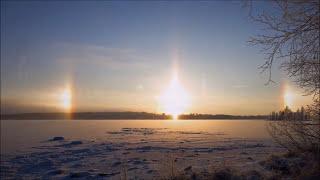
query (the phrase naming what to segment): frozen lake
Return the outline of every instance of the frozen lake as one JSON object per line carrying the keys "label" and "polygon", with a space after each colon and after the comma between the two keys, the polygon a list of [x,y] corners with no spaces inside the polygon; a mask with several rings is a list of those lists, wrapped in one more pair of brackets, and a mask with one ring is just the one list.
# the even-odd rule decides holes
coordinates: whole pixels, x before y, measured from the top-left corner
{"label": "frozen lake", "polygon": [[114,136],[106,132],[113,131],[119,131],[123,128],[140,128],[163,129],[164,135],[170,137],[173,133],[164,133],[168,131],[204,132],[209,133],[221,133],[222,137],[237,138],[244,138],[265,139],[269,137],[266,127],[267,121],[261,120],[1,120],[1,153],[12,153],[29,150],[31,147],[39,145],[44,141],[55,136],[63,136],[67,139],[82,139],[99,141],[108,140]]}
{"label": "frozen lake", "polygon": [[[94,178],[119,179],[124,168],[130,177],[161,178],[169,171],[165,169],[171,166],[166,163],[172,162],[179,172],[185,169],[192,171],[188,167],[192,166],[193,171],[202,171],[207,170],[214,166],[228,165],[242,169],[259,167],[256,165],[260,160],[281,149],[273,143],[266,129],[267,121],[261,120],[71,120],[9,121],[1,121],[1,153],[2,159],[1,166],[3,170],[1,176],[15,178],[25,177],[30,178],[49,178],[62,179],[70,177],[74,173],[80,173],[81,176]],[[61,137],[53,141],[53,137]]]}

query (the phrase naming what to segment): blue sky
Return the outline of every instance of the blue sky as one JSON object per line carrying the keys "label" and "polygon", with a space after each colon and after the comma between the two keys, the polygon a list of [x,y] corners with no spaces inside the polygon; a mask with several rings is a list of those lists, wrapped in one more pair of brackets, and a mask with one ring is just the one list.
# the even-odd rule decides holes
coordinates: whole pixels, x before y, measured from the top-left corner
{"label": "blue sky", "polygon": [[267,74],[259,74],[258,66],[264,62],[264,56],[260,51],[260,47],[253,47],[248,45],[247,41],[249,37],[260,32],[260,27],[248,20],[248,11],[243,8],[240,1],[226,2],[222,1],[204,2],[113,2],[109,1],[81,2],[63,2],[59,1],[43,2],[5,2],[1,1],[1,103],[3,111],[61,111],[57,98],[66,86],[71,87],[74,111],[126,110],[160,112],[157,98],[166,88],[172,78],[173,71],[177,71],[181,85],[188,91],[192,100],[191,106],[184,112],[242,114],[263,114],[281,107],[282,86],[288,82],[276,67],[273,72],[273,79],[279,83],[265,86]]}

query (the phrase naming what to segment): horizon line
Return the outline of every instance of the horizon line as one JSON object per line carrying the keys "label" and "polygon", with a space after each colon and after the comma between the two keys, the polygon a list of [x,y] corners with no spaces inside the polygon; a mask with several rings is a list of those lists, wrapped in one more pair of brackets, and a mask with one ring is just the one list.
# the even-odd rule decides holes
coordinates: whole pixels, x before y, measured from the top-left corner
{"label": "horizon line", "polygon": [[[6,115],[14,115],[33,114],[68,114],[85,113],[143,113],[159,115],[172,115],[172,114],[161,112],[156,112],[138,111],[77,111],[69,112],[57,111],[54,111],[50,112],[27,112],[9,113],[0,113],[1,116]],[[218,113],[214,114],[208,113],[197,113],[191,112],[193,113],[183,113],[179,114],[179,116],[184,115],[220,115],[239,116],[266,116],[270,114],[240,114],[242,115],[230,114]]]}

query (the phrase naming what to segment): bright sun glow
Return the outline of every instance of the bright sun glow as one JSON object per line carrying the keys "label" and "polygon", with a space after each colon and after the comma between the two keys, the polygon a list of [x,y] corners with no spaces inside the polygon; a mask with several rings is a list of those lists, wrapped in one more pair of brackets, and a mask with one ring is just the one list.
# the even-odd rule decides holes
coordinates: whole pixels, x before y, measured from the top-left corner
{"label": "bright sun glow", "polygon": [[64,110],[69,111],[71,110],[72,104],[72,94],[70,88],[67,88],[63,90],[60,95],[60,100],[61,106]]}
{"label": "bright sun glow", "polygon": [[293,104],[293,100],[294,98],[292,92],[287,90],[284,95],[284,105],[289,107],[290,108],[291,107],[292,109]]}
{"label": "bright sun glow", "polygon": [[162,111],[173,116],[174,119],[177,119],[179,114],[183,113],[185,111],[189,104],[189,96],[187,92],[185,90],[180,84],[177,75],[175,75],[172,80],[170,85],[166,91],[160,96],[159,101]]}

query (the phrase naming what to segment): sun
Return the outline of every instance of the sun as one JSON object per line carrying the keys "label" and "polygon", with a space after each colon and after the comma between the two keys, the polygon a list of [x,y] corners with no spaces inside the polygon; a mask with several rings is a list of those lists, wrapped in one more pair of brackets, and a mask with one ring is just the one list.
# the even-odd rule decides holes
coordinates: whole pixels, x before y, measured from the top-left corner
{"label": "sun", "polygon": [[295,99],[295,94],[294,92],[290,87],[288,83],[286,83],[284,87],[283,94],[283,103],[284,107],[288,106],[289,108],[293,108]]}
{"label": "sun", "polygon": [[71,110],[72,106],[72,95],[71,90],[70,88],[66,88],[61,92],[60,97],[60,102],[61,106],[64,110],[69,112]]}
{"label": "sun", "polygon": [[294,100],[293,95],[291,91],[287,91],[286,93],[285,91],[284,98],[284,105],[290,107],[294,106],[293,105],[293,98]]}
{"label": "sun", "polygon": [[164,93],[160,96],[159,101],[160,107],[162,111],[173,116],[174,119],[177,119],[180,114],[185,112],[185,111],[189,105],[189,96],[187,92],[180,84],[177,76],[176,73],[173,77],[169,86]]}

